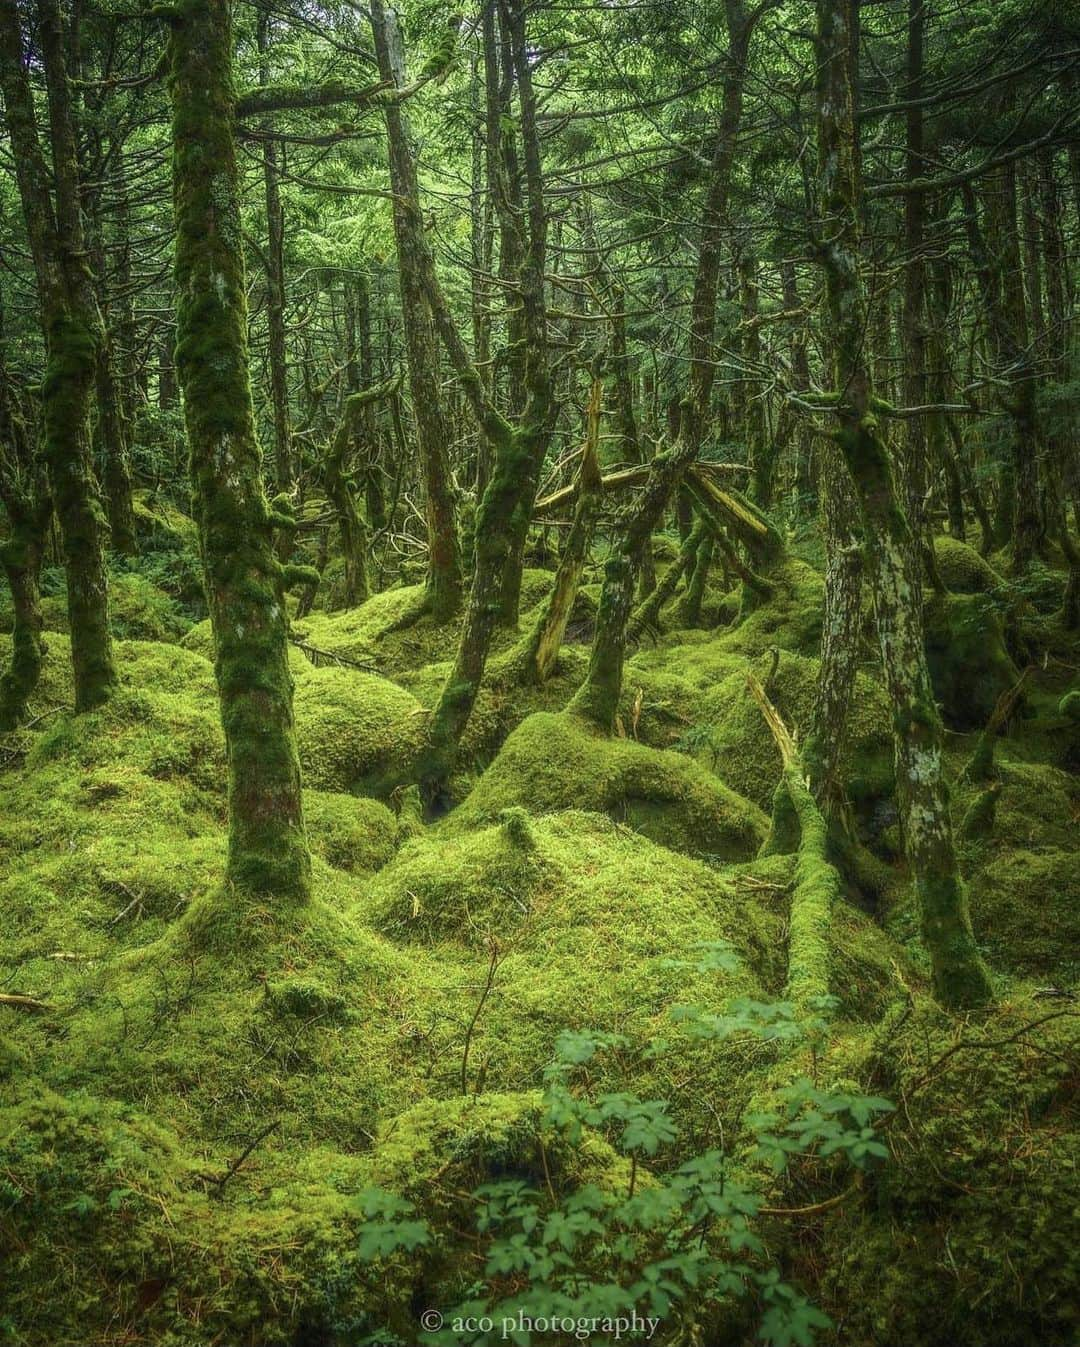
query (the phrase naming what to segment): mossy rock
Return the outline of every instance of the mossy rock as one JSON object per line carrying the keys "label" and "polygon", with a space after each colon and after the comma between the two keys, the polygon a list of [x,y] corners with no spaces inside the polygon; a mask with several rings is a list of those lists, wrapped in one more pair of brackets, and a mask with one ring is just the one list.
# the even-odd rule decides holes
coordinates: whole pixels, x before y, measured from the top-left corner
{"label": "mossy rock", "polygon": [[952,728],[966,730],[982,728],[988,721],[1000,696],[1014,686],[1019,678],[1019,672],[1006,648],[1001,615],[993,601],[983,594],[956,594],[929,598],[925,608],[925,638],[927,659],[935,697],[941,705],[944,718]]}
{"label": "mossy rock", "polygon": [[731,674],[746,667],[746,657],[729,649],[722,636],[707,631],[681,631],[661,639],[654,647],[642,647],[625,665],[624,682],[631,683],[634,679],[650,675],[677,677],[694,689],[702,690],[714,687]]}
{"label": "mossy rock", "polygon": [[[709,728],[708,737],[696,752],[729,787],[768,810],[782,774],[780,752],[746,684],[747,666],[729,676],[704,697],[704,722]],[[840,776],[851,801],[867,807],[891,794],[894,786],[893,741],[889,703],[881,687],[860,671],[857,676],[849,711],[847,743]],[[769,695],[788,726],[804,741],[811,725],[820,666],[818,660],[783,651],[769,680]],[[773,666],[760,659],[755,670],[763,679]]]}
{"label": "mossy rock", "polygon": [[964,594],[990,594],[1002,591],[1006,584],[1004,577],[973,547],[956,538],[946,535],[938,535],[934,540],[934,552],[939,575],[948,590],[953,593]]}
{"label": "mossy rock", "polygon": [[767,821],[761,810],[729,789],[706,769],[679,753],[652,749],[628,739],[606,737],[574,714],[539,713],[530,717],[512,734],[464,804],[450,818],[457,829],[496,821],[503,808],[519,805],[537,814],[578,807],[600,812],[658,842],[685,854],[714,856],[724,860],[746,859],[755,854],[765,834]]}

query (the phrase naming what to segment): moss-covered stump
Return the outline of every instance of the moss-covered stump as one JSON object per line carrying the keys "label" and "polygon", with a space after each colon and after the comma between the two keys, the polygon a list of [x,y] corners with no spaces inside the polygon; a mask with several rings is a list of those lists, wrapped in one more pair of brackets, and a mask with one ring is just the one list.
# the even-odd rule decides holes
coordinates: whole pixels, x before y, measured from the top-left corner
{"label": "moss-covered stump", "polygon": [[536,814],[580,807],[600,812],[662,844],[685,854],[736,860],[753,857],[765,834],[768,820],[759,808],[733,792],[703,767],[679,753],[652,749],[628,739],[605,737],[580,718],[569,713],[537,713],[523,722],[507,741],[470,796],[447,823],[457,830],[496,821],[504,808],[519,805]]}
{"label": "moss-covered stump", "polygon": [[1039,1000],[1018,999],[1004,1004],[978,1025],[958,1024],[920,998],[913,1013],[879,1033],[873,1067],[875,1089],[899,1104],[886,1135],[893,1157],[863,1190],[821,1217],[811,1241],[802,1225],[794,1227],[790,1248],[797,1272],[804,1271],[818,1284],[818,1302],[844,1327],[837,1341],[887,1347],[900,1343],[932,1347],[1064,1347],[1075,1342],[1080,1246],[1074,1236],[1080,1181],[1075,1080],[1069,1077],[1080,1043],[1080,1020]]}
{"label": "moss-covered stump", "polygon": [[1005,646],[1001,614],[993,601],[983,594],[957,594],[929,598],[925,609],[925,635],[927,659],[935,697],[941,706],[944,719],[952,728],[965,730],[982,728],[990,718],[1000,696],[1016,684],[1020,674]]}
{"label": "moss-covered stump", "polygon": [[[731,674],[704,696],[704,722],[709,728],[708,737],[697,753],[731,788],[769,810],[782,769],[780,753],[748,689],[744,671]],[[839,776],[853,804],[867,808],[890,795],[894,786],[891,715],[887,697],[882,687],[860,672],[856,680],[850,707],[845,757]],[[815,659],[783,652],[769,680],[768,693],[783,718],[801,741],[811,727],[820,663]],[[766,661],[757,660],[754,667],[764,676]]]}

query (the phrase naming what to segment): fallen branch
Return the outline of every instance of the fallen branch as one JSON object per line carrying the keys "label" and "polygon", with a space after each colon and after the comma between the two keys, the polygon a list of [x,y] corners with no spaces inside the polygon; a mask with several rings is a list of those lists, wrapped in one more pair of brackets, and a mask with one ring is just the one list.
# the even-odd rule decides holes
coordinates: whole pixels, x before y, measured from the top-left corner
{"label": "fallen branch", "polygon": [[5,1005],[15,1009],[20,1009],[32,1013],[45,1013],[51,1011],[54,1007],[32,996],[12,993],[0,993],[0,1005]]}

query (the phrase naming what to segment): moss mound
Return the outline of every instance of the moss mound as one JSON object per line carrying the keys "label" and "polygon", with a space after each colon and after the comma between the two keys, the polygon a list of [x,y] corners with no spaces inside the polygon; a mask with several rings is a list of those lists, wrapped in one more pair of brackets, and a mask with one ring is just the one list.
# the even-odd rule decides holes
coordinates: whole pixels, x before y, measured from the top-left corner
{"label": "moss mound", "polygon": [[[1050,766],[1016,761],[1010,756],[1011,744],[999,748],[999,791],[991,835],[968,848],[970,906],[976,936],[997,968],[1053,981],[1058,986],[1074,985],[1080,972],[1080,867],[1077,863],[1077,804],[1080,794],[1075,777]],[[978,792],[970,786],[958,794],[955,811],[960,817]]]}
{"label": "moss mound", "polygon": [[[294,635],[321,650],[344,657],[393,678],[445,658],[457,643],[459,623],[437,624],[425,611],[426,592],[422,583],[385,590],[354,609],[328,613],[317,610],[295,624]],[[545,570],[527,569],[523,576],[521,609],[525,623],[528,614],[550,589],[552,574]],[[499,652],[516,639],[516,633],[506,630],[498,633],[492,651]]]}
{"label": "moss mound", "polygon": [[686,854],[714,856],[725,860],[746,859],[754,854],[764,837],[767,819],[757,807],[735,794],[704,768],[679,753],[655,750],[627,739],[608,739],[573,714],[537,713],[519,726],[463,805],[451,817],[450,823],[457,829],[495,821],[506,807],[521,806],[537,814],[572,808],[585,808],[600,812],[658,842]]}
{"label": "moss mound", "polygon": [[988,594],[1001,591],[1006,585],[1004,577],[974,547],[947,535],[940,535],[934,538],[935,557],[940,577],[949,591],[960,594]]}
{"label": "moss mound", "polygon": [[315,667],[294,660],[294,709],[304,781],[317,790],[378,795],[396,786],[401,767],[407,766],[423,741],[427,717],[424,709],[410,693],[380,676],[349,668]]}
{"label": "moss mound", "polygon": [[304,813],[310,846],[331,866],[351,873],[376,872],[393,857],[398,842],[398,822],[392,812],[384,805],[373,799],[358,798],[351,795],[304,789]]}
{"label": "moss mound", "polygon": [[741,616],[732,627],[717,637],[718,642],[730,653],[754,657],[773,647],[805,655],[816,654],[820,645],[824,596],[824,582],[820,574],[806,563],[796,558],[789,558],[769,570],[767,579],[773,591],[769,599]]}
{"label": "moss mound", "polygon": [[900,1104],[887,1137],[895,1159],[875,1176],[864,1197],[852,1199],[824,1217],[818,1238],[793,1252],[797,1265],[817,1280],[824,1305],[843,1326],[843,1342],[872,1344],[948,1344],[952,1347],[1012,1347],[1030,1342],[1060,1347],[1075,1341],[1076,1287],[1080,1278],[1080,1252],[1074,1236],[1075,1214],[1080,1198],[1080,1174],[1076,1162],[1078,1112],[1070,1067],[1079,1046],[1076,1016],[1064,1015],[1032,1028],[1055,1013],[1044,1002],[1022,999],[1005,1003],[980,1025],[958,1024],[924,1002],[882,1031],[872,1052],[875,1087]]}

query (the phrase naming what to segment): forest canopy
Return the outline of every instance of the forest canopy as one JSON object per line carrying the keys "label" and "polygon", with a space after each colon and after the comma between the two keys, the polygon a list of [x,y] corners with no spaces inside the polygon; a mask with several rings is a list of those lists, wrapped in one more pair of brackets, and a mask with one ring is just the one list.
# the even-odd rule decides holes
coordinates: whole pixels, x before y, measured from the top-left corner
{"label": "forest canopy", "polygon": [[0,0],[0,1340],[22,1347],[357,1347],[361,1344],[727,1343],[1065,1347],[1078,1333],[1077,1045],[1080,914],[1080,12],[1063,0],[400,0]]}

